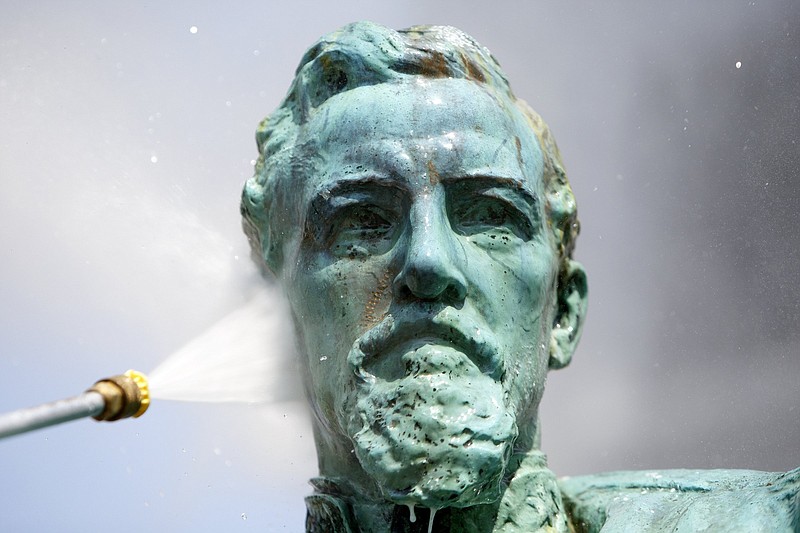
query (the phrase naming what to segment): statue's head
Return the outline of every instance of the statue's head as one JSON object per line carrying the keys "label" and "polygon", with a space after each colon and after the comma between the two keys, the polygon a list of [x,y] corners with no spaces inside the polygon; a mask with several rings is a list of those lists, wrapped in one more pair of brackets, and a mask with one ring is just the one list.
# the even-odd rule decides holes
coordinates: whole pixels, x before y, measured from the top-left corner
{"label": "statue's head", "polygon": [[349,484],[367,497],[436,508],[468,506],[496,500],[505,477],[521,455],[538,446],[538,410],[548,369],[567,365],[579,338],[586,305],[586,280],[582,267],[570,258],[578,230],[575,202],[553,138],[543,120],[512,93],[503,72],[488,51],[459,30],[447,27],[417,27],[398,32],[370,23],[356,23],[322,38],[304,55],[288,95],[279,108],[262,122],[256,135],[260,154],[254,177],[246,183],[242,203],[245,227],[256,259],[282,283],[290,303],[313,417],[321,474]]}

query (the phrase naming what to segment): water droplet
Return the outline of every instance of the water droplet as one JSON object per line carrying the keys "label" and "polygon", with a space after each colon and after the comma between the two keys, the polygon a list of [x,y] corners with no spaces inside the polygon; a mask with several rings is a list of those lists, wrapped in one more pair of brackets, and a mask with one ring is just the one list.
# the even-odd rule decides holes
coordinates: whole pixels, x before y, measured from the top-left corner
{"label": "water droplet", "polygon": [[241,514],[241,519],[243,520],[247,520],[247,515],[244,513]]}
{"label": "water droplet", "polygon": [[409,519],[411,523],[417,522],[416,521],[415,508],[414,504],[410,503],[407,506],[409,510]]}
{"label": "water droplet", "polygon": [[189,29],[190,33],[195,34],[199,31],[198,30],[197,26],[191,26]]}
{"label": "water droplet", "polygon": [[214,454],[218,456],[221,455],[222,452],[220,448],[214,448],[213,451]]}
{"label": "water droplet", "polygon": [[323,356],[319,358],[319,361],[323,362],[327,360],[328,358],[327,356]]}
{"label": "water droplet", "polygon": [[224,104],[228,107],[231,107],[232,106],[232,102],[229,100]]}
{"label": "water droplet", "polygon": [[150,161],[153,163],[157,163],[158,161],[158,160],[157,156],[153,155],[152,157],[151,155]]}
{"label": "water droplet", "polygon": [[737,61],[735,65],[736,68],[739,69],[741,68],[742,64],[742,62],[741,61]]}
{"label": "water droplet", "polygon": [[253,55],[255,56],[259,56],[260,54],[260,50],[256,49],[253,51]]}

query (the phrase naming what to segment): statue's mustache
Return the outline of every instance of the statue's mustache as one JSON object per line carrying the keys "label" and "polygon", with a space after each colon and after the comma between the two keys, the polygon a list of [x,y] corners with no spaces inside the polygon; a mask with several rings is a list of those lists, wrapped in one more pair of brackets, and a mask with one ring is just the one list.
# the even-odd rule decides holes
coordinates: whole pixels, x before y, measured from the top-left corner
{"label": "statue's mustache", "polygon": [[495,335],[483,322],[464,309],[458,310],[451,307],[444,308],[427,312],[421,309],[402,309],[394,313],[387,314],[378,324],[367,331],[356,340],[347,361],[367,381],[375,378],[363,369],[383,357],[401,356],[407,350],[427,344],[450,347],[466,355],[481,372],[498,380],[502,375],[503,362]]}

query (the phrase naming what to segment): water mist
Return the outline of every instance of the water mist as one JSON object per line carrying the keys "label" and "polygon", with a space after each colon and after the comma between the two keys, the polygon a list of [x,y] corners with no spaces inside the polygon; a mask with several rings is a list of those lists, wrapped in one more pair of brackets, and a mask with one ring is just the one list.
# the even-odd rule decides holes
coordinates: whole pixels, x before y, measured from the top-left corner
{"label": "water mist", "polygon": [[138,418],[148,409],[151,399],[203,402],[231,402],[266,403],[296,398],[300,387],[293,365],[291,335],[283,298],[275,289],[268,287],[259,290],[248,302],[219,321],[171,355],[151,373],[149,379],[142,373],[131,370],[122,375],[103,379],[79,396],[13,412],[0,416],[0,438],[6,437],[89,416],[101,421],[114,421],[128,417]]}

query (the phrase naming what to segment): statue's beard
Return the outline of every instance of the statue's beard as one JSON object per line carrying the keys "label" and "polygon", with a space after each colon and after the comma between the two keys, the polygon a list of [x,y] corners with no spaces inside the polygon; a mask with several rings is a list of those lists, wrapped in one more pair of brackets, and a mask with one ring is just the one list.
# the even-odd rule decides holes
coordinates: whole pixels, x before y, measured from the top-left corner
{"label": "statue's beard", "polygon": [[[366,372],[360,364],[356,369],[355,386],[339,412],[340,423],[353,441],[355,454],[363,468],[377,483],[386,499],[396,503],[420,505],[432,508],[473,506],[499,499],[501,482],[518,432],[515,417],[507,404],[502,384],[480,371],[466,355],[452,347],[430,344],[423,344],[409,349],[401,356],[407,372],[397,379],[385,380]],[[349,358],[350,364],[364,362],[356,342]]]}

